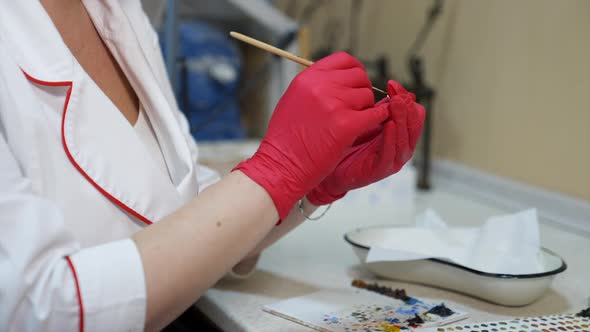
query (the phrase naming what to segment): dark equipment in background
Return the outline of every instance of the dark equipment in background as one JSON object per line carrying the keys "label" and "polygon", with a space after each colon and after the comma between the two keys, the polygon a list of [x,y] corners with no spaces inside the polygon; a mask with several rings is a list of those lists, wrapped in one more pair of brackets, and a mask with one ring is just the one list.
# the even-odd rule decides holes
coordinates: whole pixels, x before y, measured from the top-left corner
{"label": "dark equipment in background", "polygon": [[[419,53],[433,27],[443,8],[444,0],[434,0],[433,4],[428,10],[426,19],[411,47],[407,53],[407,66],[411,76],[411,81],[402,83],[405,87],[416,95],[417,102],[424,106],[427,115],[424,124],[420,154],[415,160],[418,172],[417,181],[417,188],[423,190],[429,190],[431,186],[430,176],[431,172],[431,149],[433,109],[434,99],[436,94],[434,88],[425,81],[425,71],[423,59]],[[395,79],[395,75],[390,72],[390,65],[386,56],[380,55],[373,59],[361,59],[374,85],[380,87],[386,87],[388,79]],[[359,18],[362,8],[361,4],[362,0],[351,0],[350,18],[349,47],[347,51],[357,57],[358,43],[358,35],[360,31]],[[335,51],[335,46],[330,44],[314,52],[313,59],[316,60],[329,55]],[[338,31],[338,25],[333,22],[329,22],[327,34],[335,37],[334,31]],[[383,96],[375,95],[376,101]],[[308,9],[308,17],[313,14]],[[330,42],[334,42],[335,38],[329,38]],[[315,5],[312,10],[316,10],[319,6]]]}
{"label": "dark equipment in background", "polygon": [[[388,80],[395,79],[395,76],[390,73],[390,67],[388,59],[385,55],[380,55],[373,59],[361,59],[361,62],[364,64],[373,85],[382,88],[386,88]],[[352,0],[351,3],[350,13],[349,48],[349,53],[355,56],[358,56],[358,45],[360,30],[360,16],[362,12],[362,0]],[[374,94],[376,102],[383,98],[383,96],[379,94]]]}
{"label": "dark equipment in background", "polygon": [[[391,73],[389,61],[385,55],[379,55],[372,59],[360,59],[364,66],[373,85],[382,89],[386,87],[389,79],[395,79],[395,76]],[[348,48],[345,51],[358,58],[358,45],[360,30],[360,16],[362,12],[362,4],[363,0],[351,0],[350,16]],[[339,32],[342,28],[342,23],[332,20],[327,22],[323,35],[329,36],[328,43],[313,53],[312,60],[316,61],[333,53],[339,49],[333,44],[338,38]],[[302,22],[308,22],[317,9],[327,1],[312,1],[303,11]],[[375,100],[376,102],[383,98],[383,94],[375,93]]]}
{"label": "dark equipment in background", "polygon": [[422,57],[418,53],[424,44],[436,20],[440,15],[442,11],[444,0],[435,0],[429,11],[424,24],[418,34],[408,53],[407,60],[407,65],[411,74],[411,81],[406,85],[409,91],[412,91],[416,96],[417,102],[423,105],[426,112],[426,116],[423,129],[421,156],[417,161],[418,175],[417,185],[419,190],[427,190],[431,188],[430,176],[431,172],[431,139],[434,99],[436,94],[434,89],[425,81],[425,70]]}
{"label": "dark equipment in background", "polygon": [[[415,40],[407,53],[407,65],[412,79],[408,82],[403,82],[407,89],[415,94],[418,102],[424,106],[427,114],[424,125],[420,154],[415,160],[418,172],[417,187],[423,190],[427,190],[431,188],[430,176],[431,172],[431,137],[433,104],[436,92],[425,80],[425,70],[422,58],[419,53],[443,8],[444,0],[434,0],[433,4],[429,9],[426,19]],[[209,111],[207,116],[202,117],[191,124],[191,131],[197,135],[209,127],[227,112],[230,101],[242,98],[254,89],[260,82],[262,75],[254,75],[252,79],[242,83],[238,90],[230,89],[221,92],[220,97],[208,107]],[[372,59],[361,59],[374,85],[380,87],[385,87],[389,79],[397,77],[390,72],[390,65],[386,56],[380,55]],[[356,56],[359,30],[362,0],[351,0],[350,33],[348,52]],[[316,60],[326,56],[336,51],[336,46],[332,43],[337,39],[340,23],[333,20],[328,22],[325,34],[334,37],[327,39],[331,42],[313,53],[312,59]],[[306,23],[310,21],[312,17],[320,7],[329,2],[324,0],[313,1],[303,10],[301,20]],[[176,59],[180,64],[181,70],[180,81],[186,82],[187,69],[185,59],[180,57]],[[277,57],[271,56],[255,71],[261,74],[270,70],[270,63]],[[294,38],[294,34],[289,34],[280,39],[281,49]],[[188,102],[185,89],[179,99],[183,103]],[[382,95],[376,95],[376,99],[380,99]]]}

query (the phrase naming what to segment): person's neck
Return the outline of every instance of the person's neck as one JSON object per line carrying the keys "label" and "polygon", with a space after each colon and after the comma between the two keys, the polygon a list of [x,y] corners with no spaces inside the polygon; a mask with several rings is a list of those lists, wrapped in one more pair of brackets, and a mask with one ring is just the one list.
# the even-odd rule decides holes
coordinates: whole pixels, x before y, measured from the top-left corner
{"label": "person's neck", "polygon": [[[84,6],[81,0],[40,0],[41,3],[51,20],[70,49],[75,48],[84,47],[85,43],[83,39],[84,35],[81,30],[83,25],[83,20],[86,15]],[[75,49],[71,51],[75,53]],[[72,27],[78,27],[73,29]]]}
{"label": "person's neck", "polygon": [[60,32],[61,32],[67,29],[62,29],[62,27],[69,26],[75,26],[75,24],[81,15],[81,10],[84,10],[83,5],[81,0],[40,0],[40,2],[49,16]]}

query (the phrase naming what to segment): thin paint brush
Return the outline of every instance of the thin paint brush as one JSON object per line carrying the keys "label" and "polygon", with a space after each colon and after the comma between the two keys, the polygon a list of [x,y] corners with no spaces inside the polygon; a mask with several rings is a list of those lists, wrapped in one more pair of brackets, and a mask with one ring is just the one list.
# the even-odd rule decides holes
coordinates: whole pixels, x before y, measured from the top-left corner
{"label": "thin paint brush", "polygon": [[[311,66],[313,63],[312,61],[302,58],[284,50],[273,46],[248,36],[233,31],[230,32],[230,36],[243,42],[279,56],[290,60],[307,67]],[[372,89],[388,96],[387,92],[373,86]]]}

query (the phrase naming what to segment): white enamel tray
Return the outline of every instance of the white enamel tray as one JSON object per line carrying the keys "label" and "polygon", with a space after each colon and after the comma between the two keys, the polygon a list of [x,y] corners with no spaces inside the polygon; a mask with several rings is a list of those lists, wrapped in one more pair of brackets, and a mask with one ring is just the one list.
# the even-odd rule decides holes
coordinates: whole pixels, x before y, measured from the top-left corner
{"label": "white enamel tray", "polygon": [[371,245],[377,245],[388,236],[395,236],[395,226],[376,226],[356,229],[345,234],[344,238],[352,247],[355,253],[368,270],[380,277],[428,285],[455,291],[466,294],[505,306],[523,306],[531,303],[540,298],[549,287],[555,275],[565,271],[567,267],[562,258],[542,247],[542,260],[545,270],[539,273],[514,275],[508,274],[496,274],[479,271],[457,264],[435,258],[411,261],[395,262],[383,262],[365,263]]}

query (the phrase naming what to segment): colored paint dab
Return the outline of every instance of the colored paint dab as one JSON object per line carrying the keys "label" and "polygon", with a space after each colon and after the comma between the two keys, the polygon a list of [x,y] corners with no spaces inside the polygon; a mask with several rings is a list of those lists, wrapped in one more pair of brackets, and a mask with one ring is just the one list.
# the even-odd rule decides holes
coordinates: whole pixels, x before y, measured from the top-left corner
{"label": "colored paint dab", "polygon": [[386,318],[385,321],[390,324],[393,324],[400,323],[400,320],[397,318]]}
{"label": "colored paint dab", "polygon": [[405,321],[409,324],[408,325],[414,328],[419,326],[424,323],[424,320],[418,315],[416,313],[414,317],[407,320]]}
{"label": "colored paint dab", "polygon": [[381,326],[384,332],[400,332],[401,330],[400,326],[396,325],[393,325],[385,323],[381,325]]}
{"label": "colored paint dab", "polygon": [[406,302],[413,299],[407,295],[405,289],[393,289],[389,287],[383,286],[378,285],[377,283],[369,284],[362,280],[356,279],[352,281],[352,286],[358,288],[365,289],[371,291],[390,297]]}
{"label": "colored paint dab", "polygon": [[399,314],[408,316],[409,315],[417,315],[419,312],[419,308],[415,306],[413,306],[408,308],[406,307],[401,307],[395,310],[395,312]]}
{"label": "colored paint dab", "polygon": [[326,314],[323,318],[323,321],[327,323],[339,323],[339,318],[335,316],[327,315]]}
{"label": "colored paint dab", "polygon": [[426,312],[428,313],[440,316],[441,317],[447,317],[452,315],[453,313],[454,315],[454,311],[447,307],[446,307],[444,303],[440,303],[442,304],[436,306],[432,308],[428,311]]}
{"label": "colored paint dab", "polygon": [[590,318],[590,307],[589,307],[585,309],[576,314],[576,316],[581,317]]}

